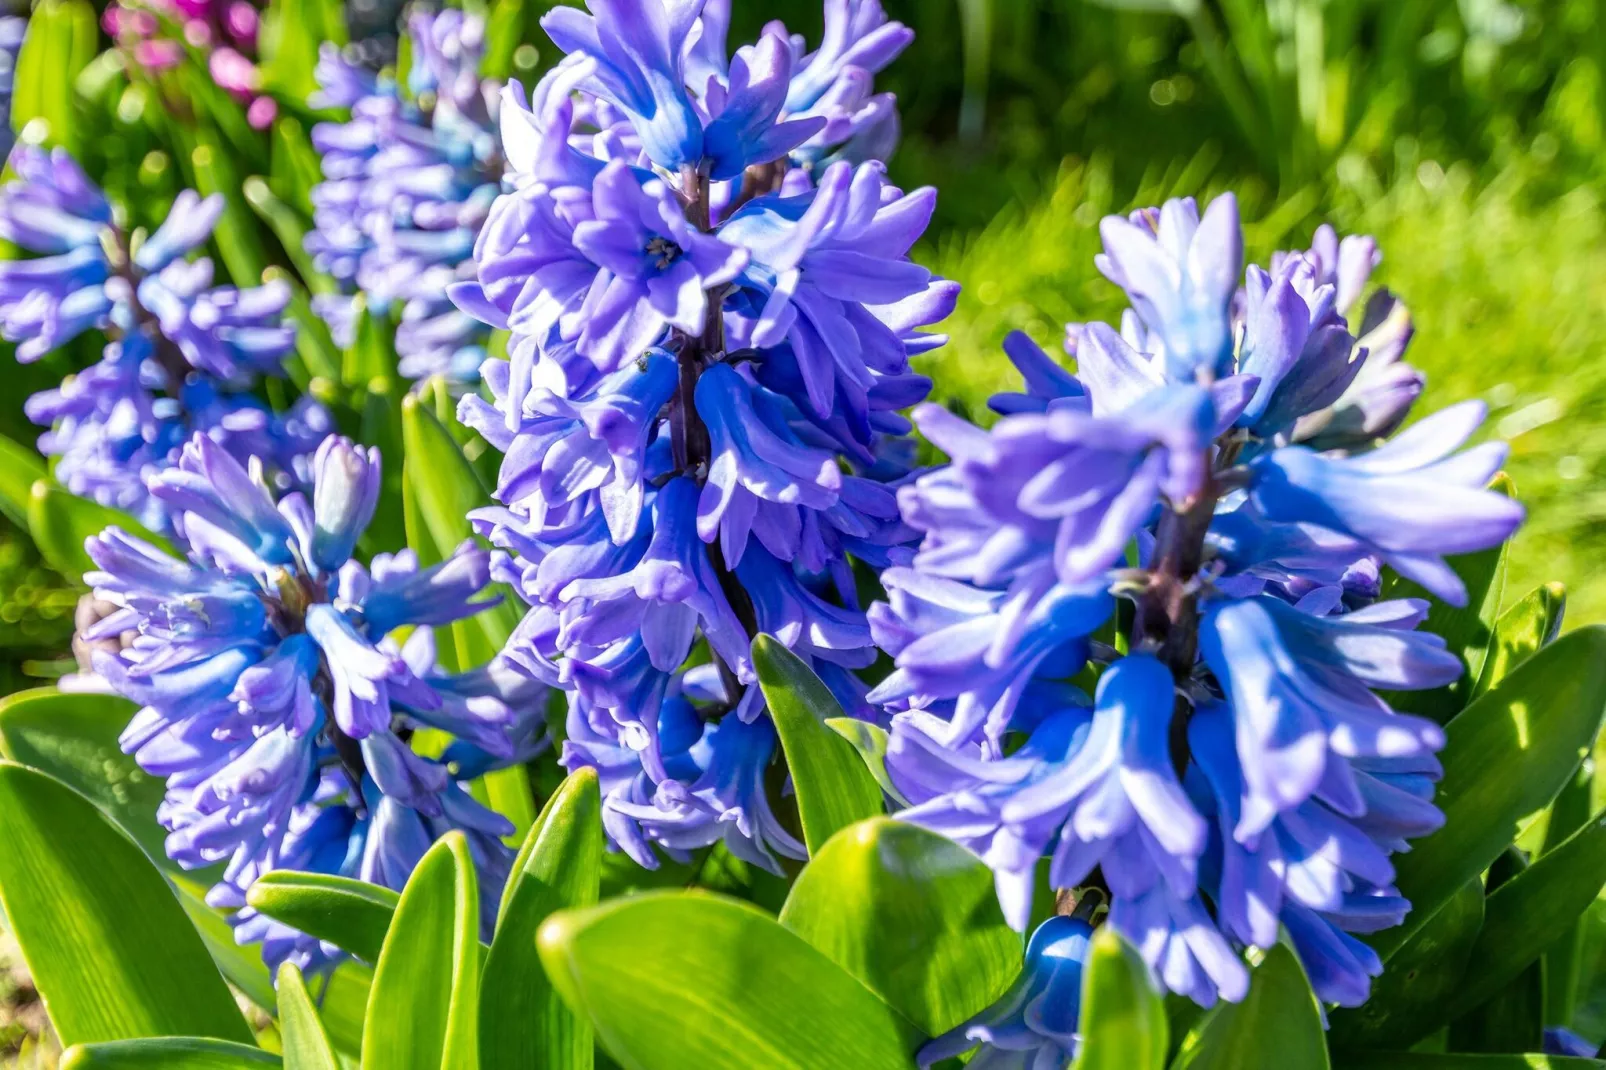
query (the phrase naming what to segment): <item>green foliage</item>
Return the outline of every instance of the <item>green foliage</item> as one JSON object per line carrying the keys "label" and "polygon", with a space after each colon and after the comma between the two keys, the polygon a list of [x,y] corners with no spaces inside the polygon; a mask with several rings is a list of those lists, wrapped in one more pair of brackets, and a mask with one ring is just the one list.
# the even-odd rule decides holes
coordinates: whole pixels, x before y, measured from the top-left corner
{"label": "green foliage", "polygon": [[1296,957],[1286,945],[1280,944],[1267,953],[1263,962],[1253,970],[1249,994],[1240,1004],[1222,1003],[1205,1015],[1185,1041],[1172,1070],[1280,1070],[1286,1066],[1324,1070],[1329,1064],[1319,1007]]}
{"label": "green foliage", "polygon": [[285,1064],[279,1056],[248,1045],[201,1038],[147,1038],[73,1046],[64,1053],[60,1066],[62,1070],[246,1070],[266,1066],[277,1067]]}
{"label": "green foliage", "polygon": [[1168,1048],[1168,1025],[1163,1002],[1151,987],[1147,966],[1137,952],[1109,926],[1102,926],[1095,932],[1083,979],[1082,1006],[1082,1046],[1074,1070],[1165,1070]]}
{"label": "green foliage", "polygon": [[292,1070],[338,1070],[339,1063],[299,969],[292,963],[286,962],[280,968],[277,979],[279,1022],[285,1064]]}
{"label": "green foliage", "polygon": [[969,852],[938,835],[910,824],[876,816],[843,829],[822,846],[797,880],[780,913],[779,922],[818,949],[924,1031],[935,1036],[965,1020],[1000,997],[1019,970],[1022,939],[1007,926],[998,905],[991,871]]}
{"label": "green foliage", "polygon": [[396,891],[353,879],[326,874],[273,871],[259,878],[247,892],[248,905],[268,916],[336,946],[369,963],[376,963],[400,899]]}

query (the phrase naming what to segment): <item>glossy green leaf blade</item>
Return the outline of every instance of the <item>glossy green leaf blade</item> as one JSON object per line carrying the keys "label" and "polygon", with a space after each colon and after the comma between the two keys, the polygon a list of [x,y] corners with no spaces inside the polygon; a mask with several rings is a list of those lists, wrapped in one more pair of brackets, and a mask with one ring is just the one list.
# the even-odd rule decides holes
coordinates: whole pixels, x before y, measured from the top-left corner
{"label": "glossy green leaf blade", "polygon": [[0,769],[0,902],[57,1032],[65,1045],[154,1036],[206,1036],[249,1043],[253,1037],[205,948],[165,881],[140,849],[112,825],[89,800],[41,772],[7,762]]}
{"label": "glossy green leaf blade", "polygon": [[1595,625],[1575,631],[1538,651],[1480,699],[1476,700],[1447,726],[1447,744],[1440,756],[1445,770],[1435,800],[1447,817],[1442,829],[1412,844],[1412,851],[1397,858],[1397,886],[1414,907],[1403,924],[1373,937],[1372,945],[1387,959],[1463,884],[1487,868],[1516,837],[1518,821],[1547,805],[1565,783],[1596,736],[1606,704],[1606,627]]}
{"label": "glossy green leaf blade", "polygon": [[51,687],[18,692],[0,700],[0,756],[47,772],[90,798],[142,847],[153,862],[164,868],[178,869],[166,860],[164,844],[166,834],[154,817],[165,792],[162,781],[145,773],[118,748],[117,740],[138,707],[117,695],[62,693]]}
{"label": "glossy green leaf blade", "polygon": [[283,1051],[284,1064],[288,1070],[340,1070],[339,1062],[305,984],[301,971],[291,962],[281,964],[277,979],[279,1011],[278,1022]]}
{"label": "glossy green leaf blade", "polygon": [[336,946],[370,963],[377,962],[400,897],[395,891],[362,881],[328,874],[276,870],[259,878],[247,892],[247,903],[264,914]]}
{"label": "glossy green leaf blade", "polygon": [[1482,1003],[1451,1023],[1447,1035],[1447,1048],[1458,1053],[1525,1053],[1542,1049],[1544,1030],[1544,981],[1542,963],[1534,961]]}
{"label": "glossy green leaf blade", "polygon": [[858,753],[872,777],[885,794],[902,805],[907,805],[907,801],[893,782],[886,768],[886,755],[889,739],[887,731],[879,725],[851,717],[827,717],[825,724],[848,741]]}
{"label": "glossy green leaf blade", "polygon": [[79,1045],[64,1052],[58,1070],[255,1070],[265,1066],[276,1067],[284,1065],[281,1057],[252,1046],[202,1038],[180,1037],[163,1037]]}
{"label": "glossy green leaf blade", "polygon": [[1096,931],[1083,979],[1081,1020],[1082,1044],[1074,1070],[1164,1070],[1169,1045],[1168,1024],[1163,1000],[1151,987],[1147,968],[1139,954],[1116,933],[1113,927],[1105,924]]}
{"label": "glossy green leaf blade", "polygon": [[754,906],[702,892],[652,892],[583,910],[558,912],[543,925],[537,938],[542,962],[566,1000],[589,1015],[603,1045],[625,1070],[748,1070],[758,1066],[771,1070],[909,1070],[920,1031],[819,951]]}
{"label": "glossy green leaf blade", "polygon": [[779,916],[780,923],[814,946],[930,1035],[942,1033],[988,1006],[1007,989],[1021,964],[1021,937],[1008,927],[999,908],[992,872],[973,854],[944,837],[908,823],[877,816],[845,828],[821,847],[796,881]]}
{"label": "glossy green leaf blade", "polygon": [[44,143],[77,152],[87,132],[81,129],[74,98],[74,80],[93,59],[99,42],[95,7],[84,0],[45,0],[34,9],[16,60],[11,120],[14,130],[21,131],[35,118],[46,123]]}
{"label": "glossy green leaf blade", "polygon": [[1606,1070],[1606,1061],[1592,1059],[1553,1056],[1536,1053],[1496,1055],[1399,1052],[1352,1052],[1334,1056],[1334,1070]]}
{"label": "glossy green leaf blade", "polygon": [[437,1070],[447,1067],[470,1069],[478,1065],[476,1019],[480,962],[478,944],[478,903],[475,873],[466,838],[455,830],[443,837],[425,854],[404,888],[377,963],[364,1032],[361,1063],[363,1070]]}
{"label": "glossy green leaf blade", "polygon": [[1338,1008],[1330,1012],[1330,1041],[1335,1048],[1406,1048],[1445,1025],[1451,1019],[1451,1001],[1464,976],[1484,918],[1484,889],[1480,878],[1472,877],[1387,961],[1383,974],[1373,981],[1371,996],[1360,1008]]}
{"label": "glossy green leaf blade", "polygon": [[772,636],[760,635],[752,643],[753,663],[785,753],[808,851],[813,855],[837,832],[860,820],[884,813],[882,792],[852,745],[825,725],[826,719],[844,716],[840,706],[819,678],[793,653]]}
{"label": "glossy green leaf blade", "polygon": [[168,553],[174,553],[172,545],[165,539],[151,532],[126,513],[71,494],[48,480],[39,480],[32,485],[28,510],[28,522],[31,535],[47,563],[74,582],[81,582],[83,575],[95,567],[84,548],[85,540],[111,526],[116,526]]}
{"label": "glossy green leaf blade", "polygon": [[1568,933],[1606,885],[1606,812],[1602,812],[1553,850],[1538,857],[1532,864],[1491,893],[1486,901],[1484,922],[1471,955],[1474,966],[1455,993],[1452,1014],[1470,1012],[1473,1007],[1496,994]]}
{"label": "glossy green leaf blade", "polygon": [[34,483],[47,477],[46,467],[36,452],[4,436],[0,436],[0,512],[20,528],[27,529],[29,508]]}
{"label": "glossy green leaf blade", "polygon": [[1318,1005],[1296,957],[1286,945],[1278,944],[1269,951],[1260,965],[1253,971],[1249,993],[1242,1003],[1219,1003],[1201,1022],[1173,1064],[1174,1070],[1284,1070],[1298,1066],[1302,1070],[1323,1070],[1330,1065]]}
{"label": "glossy green leaf blade", "polygon": [[1497,621],[1489,653],[1472,693],[1473,697],[1482,695],[1559,633],[1565,608],[1565,586],[1559,583],[1549,583],[1536,588],[1503,614]]}
{"label": "glossy green leaf blade", "polygon": [[586,1070],[592,1065],[594,1043],[589,1021],[575,1015],[549,982],[536,950],[535,937],[542,923],[556,910],[589,906],[598,901],[604,840],[598,779],[594,769],[580,768],[570,775],[548,802],[531,829],[513,867],[503,898],[497,928],[481,978],[480,1023],[481,1065],[489,1070],[544,1066]]}

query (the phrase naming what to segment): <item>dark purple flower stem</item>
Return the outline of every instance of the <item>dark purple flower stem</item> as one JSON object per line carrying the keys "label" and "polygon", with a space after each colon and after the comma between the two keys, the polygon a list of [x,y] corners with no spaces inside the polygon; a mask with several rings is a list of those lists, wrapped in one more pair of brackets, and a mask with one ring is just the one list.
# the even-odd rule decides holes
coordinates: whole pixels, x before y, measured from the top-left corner
{"label": "dark purple flower stem", "polygon": [[[670,415],[672,446],[678,467],[701,483],[705,481],[712,458],[710,436],[695,407],[695,391],[700,374],[706,366],[724,359],[725,341],[722,289],[708,291],[703,329],[698,336],[681,335],[678,356],[679,380]],[[718,539],[707,544],[707,552],[724,594],[750,639],[758,634],[756,615],[751,598],[724,560]],[[680,188],[688,221],[702,232],[711,231],[710,178],[690,166],[682,172]],[[742,687],[734,672],[717,653],[713,657],[732,708],[739,699]]]}

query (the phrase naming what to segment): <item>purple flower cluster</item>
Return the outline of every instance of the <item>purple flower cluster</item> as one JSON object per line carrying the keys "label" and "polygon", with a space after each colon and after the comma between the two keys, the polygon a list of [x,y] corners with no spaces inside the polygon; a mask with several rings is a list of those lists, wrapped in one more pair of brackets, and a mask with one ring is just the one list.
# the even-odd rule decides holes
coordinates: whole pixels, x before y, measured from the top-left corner
{"label": "purple flower cluster", "polygon": [[275,413],[246,391],[260,377],[282,375],[282,362],[294,345],[294,330],[280,321],[290,294],[283,282],[245,289],[214,285],[210,259],[183,259],[207,240],[224,206],[220,195],[202,199],[190,190],[178,195],[165,223],[151,234],[128,233],[115,222],[109,201],[64,151],[17,145],[9,161],[17,177],[0,191],[0,236],[37,256],[0,263],[0,334],[17,345],[17,359],[31,363],[93,328],[111,338],[100,361],[26,402],[27,415],[50,429],[38,442],[43,452],[56,458],[55,477],[73,493],[128,511],[154,530],[171,531],[168,509],[146,490],[146,476],[177,464],[179,452],[193,433],[203,433],[240,460],[259,457],[280,487],[306,483],[311,453],[330,430],[330,418],[315,402],[303,401],[287,413]]}
{"label": "purple flower cluster", "polygon": [[1439,637],[1418,630],[1428,603],[1382,597],[1384,566],[1455,605],[1467,595],[1444,557],[1498,545],[1521,523],[1522,507],[1486,487],[1506,454],[1499,443],[1462,448],[1483,417],[1475,402],[1435,414],[1396,435],[1423,381],[1402,359],[1410,318],[1386,290],[1358,300],[1378,255],[1370,240],[1319,231],[1313,248],[1243,271],[1237,204],[1225,195],[1200,214],[1191,199],[1104,221],[1100,268],[1132,301],[1120,326],[1073,324],[1066,336],[1074,377],[1019,334],[1005,346],[1026,379],[1026,391],[994,399],[1002,418],[986,432],[929,405],[916,409],[916,424],[952,461],[899,488],[903,517],[924,535],[913,561],[882,574],[889,601],[870,608],[871,629],[897,667],[868,697],[893,714],[887,769],[911,806],[900,815],[967,844],[992,867],[1007,918],[1025,928],[1041,859],[1053,888],[1103,887],[1110,895],[1108,920],[1139,949],[1164,987],[1207,1005],[1248,991],[1245,947],[1269,948],[1285,930],[1323,1001],[1358,1005],[1382,963],[1358,936],[1399,924],[1411,905],[1396,891],[1391,855],[1443,823],[1432,801],[1444,734],[1438,723],[1393,711],[1379,692],[1433,688],[1455,681],[1463,667]]}
{"label": "purple flower cluster", "polygon": [[[246,907],[245,893],[261,874],[280,868],[340,874],[399,889],[432,842],[451,828],[465,831],[481,872],[482,916],[489,922],[512,856],[501,840],[513,826],[472,798],[460,784],[490,768],[526,760],[543,749],[540,688],[501,661],[455,676],[437,668],[432,628],[471,616],[490,603],[473,599],[489,583],[490,553],[467,542],[443,563],[422,569],[412,551],[377,555],[366,568],[350,554],[374,512],[381,478],[378,452],[330,435],[315,453],[311,499],[297,490],[274,500],[257,463],[245,467],[204,434],[185,444],[180,464],[150,477],[150,493],[164,504],[190,547],[187,559],[175,558],[114,527],[86,542],[97,569],[86,577],[98,597],[120,607],[86,634],[88,640],[134,634],[120,654],[97,651],[94,666],[116,691],[143,706],[120,739],[144,770],[168,783],[159,818],[168,831],[167,853],[184,867],[225,866],[207,901],[229,910],[240,943],[260,942],[271,966],[290,956],[309,969],[337,952]],[[409,738],[421,729],[443,730],[455,739],[438,761],[414,751]],[[411,627],[400,646],[392,633]]]}
{"label": "purple flower cluster", "polygon": [[777,854],[801,857],[804,848],[776,816],[767,784],[778,747],[748,651],[754,634],[770,632],[816,669],[850,714],[877,717],[856,674],[877,657],[851,561],[878,569],[909,560],[915,532],[899,519],[894,486],[909,475],[909,423],[898,413],[928,392],[908,358],[943,341],[919,330],[950,311],[957,289],[907,260],[932,211],[935,193],[892,188],[880,162],[855,160],[894,127],[890,99],[870,93],[871,76],[908,42],[908,30],[887,20],[875,0],[827,3],[825,39],[814,53],[773,23],[755,43],[726,56],[727,2],[591,0],[590,12],[558,7],[543,22],[565,57],[527,97],[516,84],[504,91],[499,116],[510,191],[495,201],[474,248],[477,277],[452,289],[457,305],[511,335],[510,360],[487,360],[481,372],[490,397],[465,396],[459,415],[504,454],[494,506],[475,515],[481,530],[512,554],[504,576],[532,606],[507,652],[530,676],[571,692],[563,764],[600,771],[610,841],[646,867],[722,841],[739,858],[778,871]]}
{"label": "purple flower cluster", "polygon": [[[501,165],[494,129],[495,90],[477,75],[484,47],[484,18],[448,8],[438,13],[416,12],[407,20],[413,56],[405,90],[390,77],[377,77],[344,59],[335,45],[325,43],[316,74],[322,89],[311,102],[318,107],[349,109],[348,122],[317,124],[311,138],[321,156],[325,181],[312,190],[315,228],[306,243],[316,266],[350,290],[360,291],[373,312],[397,317],[396,345],[402,375],[417,379],[439,374],[458,384],[472,383],[486,354],[487,326],[455,308],[445,295],[448,285],[472,276],[474,239],[500,189]],[[334,326],[337,342],[350,343],[356,309],[352,295],[315,298],[315,308]]]}

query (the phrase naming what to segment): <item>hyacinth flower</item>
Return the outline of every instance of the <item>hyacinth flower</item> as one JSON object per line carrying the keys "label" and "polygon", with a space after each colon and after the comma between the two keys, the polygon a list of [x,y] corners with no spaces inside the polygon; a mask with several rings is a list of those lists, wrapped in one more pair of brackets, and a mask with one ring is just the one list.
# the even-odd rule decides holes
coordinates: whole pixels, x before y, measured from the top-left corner
{"label": "hyacinth flower", "polygon": [[48,429],[38,442],[43,453],[56,458],[55,477],[71,492],[132,513],[153,531],[172,532],[170,511],[148,491],[145,476],[175,465],[185,441],[201,432],[227,449],[240,462],[259,457],[278,488],[304,484],[310,476],[310,456],[332,427],[327,412],[309,399],[277,414],[247,391],[262,377],[283,375],[283,361],[294,345],[294,329],[281,321],[291,293],[283,282],[247,288],[214,285],[210,259],[184,259],[207,240],[223,209],[223,199],[182,191],[155,232],[129,232],[115,221],[111,203],[64,150],[17,145],[9,162],[18,177],[0,190],[0,235],[37,256],[0,263],[0,334],[16,345],[17,359],[29,363],[94,329],[110,338],[100,362],[26,401],[26,413]]}
{"label": "hyacinth flower", "polygon": [[[315,454],[311,498],[297,490],[275,499],[254,464],[248,469],[203,434],[185,444],[180,465],[150,476],[151,493],[168,505],[191,550],[178,559],[115,527],[87,541],[95,567],[85,581],[117,609],[85,634],[89,640],[134,633],[120,652],[97,651],[94,666],[116,692],[141,705],[120,741],[146,772],[166,780],[167,792],[158,816],[168,831],[167,852],[183,867],[225,866],[208,902],[230,910],[239,942],[260,943],[270,966],[290,957],[306,968],[328,963],[334,951],[246,907],[250,884],[270,869],[289,868],[341,874],[399,889],[430,843],[452,828],[466,832],[479,867],[488,922],[512,857],[501,840],[513,826],[466,793],[465,776],[530,758],[542,749],[539,687],[499,662],[459,677],[436,666],[432,628],[469,617],[491,603],[475,598],[489,581],[490,554],[469,542],[440,564],[422,569],[412,551],[378,555],[366,566],[350,554],[376,508],[380,476],[379,452],[330,435]],[[413,751],[408,740],[424,727],[444,731],[456,740],[439,761]],[[391,633],[410,625],[408,639],[398,646]]]}
{"label": "hyacinth flower", "polygon": [[1066,332],[1074,375],[1021,336],[1005,347],[1025,377],[1025,391],[993,399],[1001,420],[986,432],[928,405],[914,419],[951,460],[898,488],[903,519],[924,534],[911,561],[882,574],[889,601],[873,606],[868,621],[896,667],[867,697],[893,715],[886,766],[912,820],[969,846],[992,867],[1007,919],[1025,926],[1040,858],[1057,890],[1107,889],[1111,924],[1143,954],[1157,983],[1202,1004],[1243,998],[1249,986],[1243,951],[1290,939],[1320,999],[1350,1007],[1363,1002],[1382,963],[1359,937],[1400,923],[1411,906],[1394,885],[1393,856],[1443,823],[1431,800],[1445,734],[1439,724],[1392,710],[1383,694],[1445,686],[1463,671],[1440,637],[1420,630],[1427,602],[1379,597],[1388,570],[1456,606],[1468,593],[1444,557],[1499,545],[1522,522],[1522,507],[1487,487],[1505,455],[1499,443],[1463,448],[1484,414],[1476,403],[1452,407],[1382,441],[1404,419],[1415,390],[1354,392],[1378,350],[1377,385],[1401,368],[1409,321],[1390,294],[1362,295],[1376,246],[1321,230],[1312,249],[1244,269],[1236,204],[1226,195],[1201,212],[1189,199],[1105,221],[1100,269],[1132,299],[1120,327],[1075,323]]}
{"label": "hyacinth flower", "polygon": [[756,42],[727,53],[728,4],[595,0],[588,9],[556,8],[544,22],[565,57],[528,95],[511,85],[500,99],[507,189],[492,205],[474,248],[475,277],[451,289],[458,307],[509,333],[508,359],[483,364],[484,394],[463,397],[459,416],[504,454],[492,507],[473,514],[478,529],[509,555],[496,569],[531,607],[505,652],[530,677],[570,693],[562,764],[598,770],[610,843],[649,868],[721,842],[734,856],[774,872],[805,849],[774,795],[780,752],[749,650],[760,631],[776,637],[816,671],[850,715],[883,719],[858,674],[877,657],[852,562],[878,569],[909,561],[914,530],[899,516],[895,487],[910,474],[910,423],[898,412],[923,398],[930,383],[910,369],[910,357],[943,341],[921,330],[951,310],[957,289],[907,260],[930,215],[933,194],[892,188],[880,162],[825,161],[809,144],[854,120],[827,102],[836,86],[866,79],[908,42],[876,3],[828,3],[826,39],[814,53],[775,24]]}
{"label": "hyacinth flower", "polygon": [[120,0],[106,9],[102,19],[103,27],[139,70],[158,72],[177,67],[191,50],[201,55],[214,82],[246,106],[246,116],[253,128],[266,129],[278,114],[276,101],[262,92],[261,75],[255,61],[262,12],[251,0]]}
{"label": "hyacinth flower", "polygon": [[493,123],[495,90],[477,74],[484,50],[484,19],[449,8],[438,13],[416,12],[406,22],[414,57],[405,91],[388,75],[377,77],[348,61],[334,44],[325,43],[316,72],[321,89],[311,102],[315,107],[347,109],[349,121],[315,125],[311,141],[321,156],[325,181],[313,188],[314,225],[305,242],[316,266],[342,284],[344,295],[321,295],[314,303],[342,345],[349,344],[355,324],[354,294],[360,291],[372,313],[394,317],[400,373],[416,380],[439,374],[463,389],[476,380],[489,332],[485,325],[455,308],[445,296],[448,286],[474,274],[470,254],[503,178]]}

